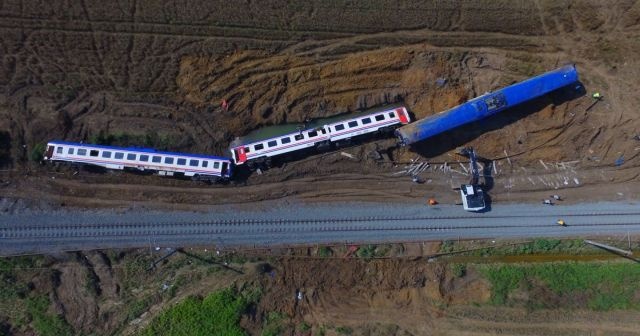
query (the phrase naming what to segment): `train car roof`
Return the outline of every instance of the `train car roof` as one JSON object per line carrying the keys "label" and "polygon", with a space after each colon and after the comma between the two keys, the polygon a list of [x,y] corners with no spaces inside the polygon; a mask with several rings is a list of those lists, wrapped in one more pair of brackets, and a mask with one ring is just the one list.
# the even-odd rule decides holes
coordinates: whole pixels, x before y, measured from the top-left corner
{"label": "train car roof", "polygon": [[237,137],[230,143],[230,148],[234,148],[240,146],[296,133],[321,127],[321,126],[355,118],[405,106],[399,102],[394,104],[384,105],[369,109],[353,112],[349,112],[327,117],[316,118],[306,123],[276,125],[263,127],[255,130],[242,137]]}
{"label": "train car roof", "polygon": [[79,143],[75,142],[61,141],[54,140],[47,143],[51,144],[66,145],[70,145],[82,147],[103,149],[116,150],[151,154],[170,155],[188,157],[208,159],[226,160],[230,162],[230,158],[225,157],[205,155],[163,151],[159,151],[152,148],[136,147],[128,147],[110,146],[91,144]]}

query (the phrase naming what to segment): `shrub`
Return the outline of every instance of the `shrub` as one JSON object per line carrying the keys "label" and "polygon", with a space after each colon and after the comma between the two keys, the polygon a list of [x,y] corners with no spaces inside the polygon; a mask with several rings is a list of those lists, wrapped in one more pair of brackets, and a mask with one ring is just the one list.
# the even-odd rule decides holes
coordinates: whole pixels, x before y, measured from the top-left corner
{"label": "shrub", "polygon": [[453,274],[456,277],[463,277],[466,273],[466,264],[456,263],[450,266]]}
{"label": "shrub", "polygon": [[318,255],[319,256],[324,258],[329,257],[332,255],[332,251],[329,247],[325,246],[323,246],[319,248],[317,253]]}
{"label": "shrub", "polygon": [[345,335],[350,335],[354,332],[353,331],[350,327],[340,326],[341,327],[337,327],[335,330],[337,333]]}
{"label": "shrub", "polygon": [[356,253],[356,255],[361,258],[373,258],[375,255],[375,251],[376,247],[373,245],[368,245],[359,247]]}
{"label": "shrub", "polygon": [[30,160],[34,162],[39,162],[43,160],[45,149],[46,149],[45,144],[41,143],[36,143],[33,147],[30,154]]}

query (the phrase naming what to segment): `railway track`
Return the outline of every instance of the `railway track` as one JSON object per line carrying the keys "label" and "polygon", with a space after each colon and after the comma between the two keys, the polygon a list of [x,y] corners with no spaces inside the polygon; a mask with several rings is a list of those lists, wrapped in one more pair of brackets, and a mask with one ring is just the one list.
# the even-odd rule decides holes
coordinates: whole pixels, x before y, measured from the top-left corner
{"label": "railway track", "polygon": [[[526,213],[510,210],[508,205],[484,214],[461,213],[458,207],[435,209],[421,207],[408,212],[404,208],[376,209],[361,210],[359,215],[330,216],[347,212],[342,209],[331,209],[337,212],[312,210],[309,214],[303,210],[293,214],[286,211],[282,213],[248,214],[246,218],[230,218],[230,213],[222,213],[216,218],[190,220],[180,217],[156,217],[143,215],[135,218],[113,216],[114,220],[106,215],[94,217],[54,216],[50,217],[30,216],[0,219],[0,255],[103,248],[166,246],[221,245],[230,246],[264,246],[342,242],[374,242],[430,240],[462,238],[526,237],[595,235],[613,233],[640,232],[640,212],[631,204],[627,209],[601,209],[592,206],[582,211],[574,210],[569,207],[545,207]],[[560,227],[554,223],[558,218],[562,218],[568,223],[568,227]]]}

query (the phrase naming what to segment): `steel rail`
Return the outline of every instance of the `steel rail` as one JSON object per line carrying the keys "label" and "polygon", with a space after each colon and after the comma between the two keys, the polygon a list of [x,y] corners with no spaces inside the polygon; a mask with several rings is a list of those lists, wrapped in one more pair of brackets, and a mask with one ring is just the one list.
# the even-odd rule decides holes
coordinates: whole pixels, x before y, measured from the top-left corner
{"label": "steel rail", "polygon": [[472,219],[482,220],[489,219],[507,219],[530,218],[561,218],[584,217],[625,216],[639,216],[640,212],[608,212],[602,213],[595,212],[591,213],[572,213],[513,215],[502,215],[498,216],[494,215],[485,216],[481,215],[439,216],[389,217],[368,217],[346,218],[299,219],[279,219],[275,220],[249,219],[236,219],[201,221],[190,221],[177,223],[173,222],[156,222],[152,223],[144,222],[120,222],[103,224],[97,223],[70,223],[59,226],[48,225],[42,226],[36,223],[22,224],[12,224],[16,226],[9,226],[5,224],[5,228],[0,225],[0,230],[5,229],[49,228],[58,230],[64,228],[116,227],[130,227],[151,226],[156,227],[178,225],[209,225],[228,226],[251,225],[286,225],[293,224],[297,225],[308,224],[364,222],[403,221],[436,220],[449,220]]}
{"label": "steel rail", "polygon": [[[271,234],[283,233],[288,234],[311,233],[317,232],[328,233],[351,232],[382,232],[405,231],[439,231],[485,229],[506,229],[521,228],[521,225],[474,225],[470,226],[454,225],[441,225],[433,226],[419,225],[395,227],[378,227],[370,225],[362,227],[355,226],[333,227],[321,227],[303,228],[299,227],[289,228],[260,228],[252,227],[232,229],[202,228],[198,229],[192,228],[174,228],[170,230],[151,230],[147,229],[141,230],[132,229],[128,230],[121,230],[107,229],[103,231],[90,230],[76,231],[69,228],[60,233],[60,228],[49,227],[44,230],[14,230],[9,232],[0,229],[0,242],[3,239],[12,240],[56,238],[76,238],[80,237],[91,238],[127,237],[172,236],[199,236],[206,235]],[[621,226],[640,226],[640,222],[622,222],[620,223],[574,223],[569,227],[598,227]],[[528,228],[535,228],[558,227],[554,224],[529,224]],[[48,230],[57,230],[48,234]]]}

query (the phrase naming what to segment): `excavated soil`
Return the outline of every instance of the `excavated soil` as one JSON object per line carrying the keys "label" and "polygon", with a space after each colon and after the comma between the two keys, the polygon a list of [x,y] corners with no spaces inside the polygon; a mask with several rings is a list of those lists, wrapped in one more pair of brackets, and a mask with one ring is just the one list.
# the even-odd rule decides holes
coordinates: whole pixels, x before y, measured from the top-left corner
{"label": "excavated soil", "polygon": [[[420,2],[291,3],[280,1],[253,3],[196,3],[180,6],[148,1],[112,3],[73,3],[53,0],[44,4],[3,1],[0,7],[3,52],[0,61],[0,132],[1,196],[38,201],[52,205],[126,207],[134,202],[148,206],[188,208],[223,203],[247,203],[270,199],[293,198],[312,201],[335,200],[382,200],[423,201],[427,194],[454,203],[450,188],[469,178],[433,164],[422,176],[430,182],[420,186],[411,185],[407,177],[394,176],[411,158],[456,165],[460,158],[452,154],[458,146],[473,145],[483,157],[498,160],[487,188],[494,201],[529,201],[547,194],[549,189],[564,189],[570,200],[581,201],[594,191],[606,199],[637,198],[638,175],[637,156],[640,152],[638,106],[640,7],[637,1],[618,1],[610,5],[598,1]],[[128,145],[151,145],[178,151],[228,155],[227,147],[232,138],[266,125],[290,123],[403,100],[416,119],[437,113],[475,96],[570,62],[576,63],[587,95],[550,95],[487,120],[441,135],[411,148],[397,148],[393,139],[362,144],[345,150],[353,159],[336,152],[291,162],[260,175],[239,173],[235,183],[215,187],[133,174],[83,172],[76,176],[71,169],[56,169],[26,162],[34,147],[51,139],[89,141],[112,135],[128,135]],[[589,93],[600,91],[606,98],[592,107]],[[384,163],[370,158],[373,151],[383,153]],[[227,111],[219,106],[223,99],[230,103]],[[625,163],[618,167],[613,163],[622,157]],[[558,162],[571,162],[569,169]]]}

